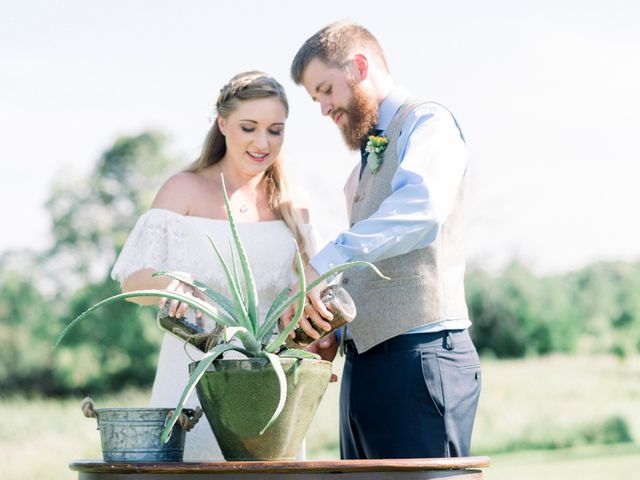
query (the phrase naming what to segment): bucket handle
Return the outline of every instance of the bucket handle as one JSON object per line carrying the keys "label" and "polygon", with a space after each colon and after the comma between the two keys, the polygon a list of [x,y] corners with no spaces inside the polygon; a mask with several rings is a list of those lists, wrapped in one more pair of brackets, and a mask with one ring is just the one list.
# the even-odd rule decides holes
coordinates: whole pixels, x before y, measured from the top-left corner
{"label": "bucket handle", "polygon": [[97,418],[97,414],[95,410],[93,401],[90,397],[86,397],[82,400],[81,405],[81,410],[85,417],[90,418]]}
{"label": "bucket handle", "polygon": [[[82,400],[81,405],[81,409],[85,417],[90,418],[97,418],[97,413],[94,407],[93,400],[87,396]],[[99,422],[98,421],[97,430],[100,430]]]}
{"label": "bucket handle", "polygon": [[[187,432],[191,430],[198,422],[202,416],[203,412],[202,408],[199,406],[194,409],[183,409],[178,419],[178,422],[183,429]],[[165,426],[173,415],[174,410],[170,410],[167,415],[165,422]]]}

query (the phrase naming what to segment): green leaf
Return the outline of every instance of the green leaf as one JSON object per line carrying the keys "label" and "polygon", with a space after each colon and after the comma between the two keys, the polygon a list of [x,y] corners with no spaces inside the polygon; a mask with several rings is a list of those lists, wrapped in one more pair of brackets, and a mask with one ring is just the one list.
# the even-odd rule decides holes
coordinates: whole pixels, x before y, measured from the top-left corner
{"label": "green leaf", "polygon": [[239,285],[236,285],[232,277],[228,266],[217,247],[213,239],[208,234],[207,236],[222,266],[230,288],[232,295],[236,313],[236,317],[241,325],[248,329],[252,329],[248,313],[242,299],[241,293],[239,291]]}
{"label": "green leaf", "polygon": [[240,340],[248,352],[252,353],[249,356],[255,357],[259,355],[262,349],[262,345],[255,337],[253,333],[244,329],[244,330],[236,332],[235,336]]}
{"label": "green leaf", "polygon": [[222,325],[230,327],[237,326],[235,320],[222,316],[213,306],[202,300],[194,297],[170,291],[151,289],[147,290],[142,290],[123,293],[113,296],[99,302],[88,309],[73,320],[62,332],[54,344],[54,350],[67,333],[80,321],[92,312],[103,306],[123,299],[137,297],[163,297],[178,300],[200,311],[218,323]]}
{"label": "green leaf", "polygon": [[317,354],[307,351],[299,349],[287,349],[277,355],[283,358],[287,358],[308,359],[320,359],[321,357]]}
{"label": "green leaf", "polygon": [[[240,279],[238,270],[237,266],[235,249],[234,248],[231,239],[228,239],[229,246],[229,250],[231,253],[233,271],[236,285],[240,286]],[[243,290],[240,287],[239,290],[240,296],[243,303],[244,304],[246,300],[245,299]]]}
{"label": "green leaf", "polygon": [[314,288],[327,278],[333,275],[335,275],[351,268],[358,267],[368,267],[372,269],[379,277],[386,280],[390,280],[390,278],[381,273],[379,269],[373,264],[369,262],[365,261],[352,261],[334,267],[329,270],[320,276],[310,284],[307,286],[307,290],[310,290]]}
{"label": "green leaf", "polygon": [[256,334],[258,330],[258,304],[257,291],[254,279],[247,256],[237,230],[230,207],[223,175],[221,173],[221,180],[226,211],[237,252],[246,283],[246,299],[248,310],[248,315],[250,320],[253,333]]}
{"label": "green leaf", "polygon": [[[298,295],[298,303],[296,311],[292,320],[269,345],[265,349],[267,352],[272,353],[278,350],[292,330],[296,327],[303,313],[305,304],[306,294]],[[306,292],[306,282],[303,263],[298,250],[296,250],[296,255],[297,267],[299,274],[299,292]]]}
{"label": "green leaf", "polygon": [[197,289],[212,300],[234,318],[238,315],[237,314],[232,301],[219,292],[215,291],[205,284],[197,280],[191,279],[189,275],[178,272],[159,271],[152,274],[152,276],[164,276],[178,280],[190,286],[195,289]]}
{"label": "green leaf", "polygon": [[[307,286],[302,297],[302,301],[304,304],[304,297],[306,296],[306,292],[317,286],[327,278],[354,267],[368,267],[374,270],[377,275],[384,279],[389,280],[390,278],[382,274],[376,266],[369,262],[363,261],[352,261],[334,267],[320,276]],[[273,317],[271,321],[272,322],[271,329],[280,317],[291,304],[296,301],[300,302],[301,296],[301,289],[297,293],[290,297],[276,309],[272,312]],[[272,351],[277,350],[287,336],[283,336],[280,345],[275,346],[275,347]],[[278,336],[274,342],[277,340],[282,336]],[[291,329],[295,328],[295,324]]]}
{"label": "green leaf", "polygon": [[240,332],[247,332],[246,328],[242,327],[226,327],[224,330],[224,341],[227,342],[232,341],[230,340]]}
{"label": "green leaf", "polygon": [[287,395],[287,385],[285,373],[278,356],[272,353],[262,352],[262,355],[266,357],[271,364],[277,376],[280,392],[278,404],[274,413],[266,425],[260,432],[260,436],[277,420],[284,407]]}
{"label": "green leaf", "polygon": [[[286,287],[277,295],[272,304],[258,333],[257,338],[262,339],[265,343],[270,337],[274,327],[279,317],[274,315],[282,304],[286,302],[291,291],[290,287]],[[265,336],[267,340],[264,340]]]}
{"label": "green leaf", "polygon": [[240,351],[244,353],[243,349],[231,344],[219,344],[203,356],[190,376],[187,384],[183,391],[181,396],[172,416],[165,426],[161,436],[162,443],[165,443],[169,440],[172,429],[179,417],[185,402],[212,362],[222,354],[227,351],[232,350]]}

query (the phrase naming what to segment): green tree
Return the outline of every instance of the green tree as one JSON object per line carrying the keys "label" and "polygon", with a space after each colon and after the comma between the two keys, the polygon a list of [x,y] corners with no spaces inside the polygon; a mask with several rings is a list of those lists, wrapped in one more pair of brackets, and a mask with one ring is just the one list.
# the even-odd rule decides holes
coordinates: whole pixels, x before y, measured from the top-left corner
{"label": "green tree", "polygon": [[46,206],[51,218],[53,244],[47,256],[49,261],[59,273],[61,268],[66,278],[61,278],[60,288],[75,288],[89,281],[98,281],[104,278],[106,270],[111,266],[137,219],[149,206],[155,193],[162,182],[176,166],[176,160],[167,154],[167,139],[160,132],[144,132],[135,136],[119,137],[112,146],[102,154],[89,177],[71,180],[65,179],[56,181]]}
{"label": "green tree", "polygon": [[33,252],[21,251],[0,257],[0,392],[14,391],[56,393],[57,389],[52,379],[53,373],[53,354],[50,340],[55,333],[55,320],[59,310],[48,304],[47,300],[38,288],[35,280],[39,277],[38,260]]}
{"label": "green tree", "polygon": [[54,352],[50,351],[53,341],[66,324],[92,304],[119,291],[119,285],[109,278],[111,266],[139,216],[147,209],[161,182],[178,169],[176,159],[168,153],[167,139],[162,133],[150,131],[120,138],[100,156],[88,177],[75,179],[57,179],[46,205],[51,218],[52,245],[42,253],[26,252],[6,252],[0,264],[0,385],[4,392],[13,389],[38,391],[51,394],[109,391],[131,384],[148,385],[152,381],[161,333],[155,323],[154,310],[123,302],[97,313],[94,321],[81,326]]}
{"label": "green tree", "polygon": [[567,282],[572,286],[571,296],[578,307],[581,320],[585,327],[586,334],[581,343],[583,351],[610,352],[623,356],[640,350],[640,263],[612,262],[598,262],[566,275]]}
{"label": "green tree", "polygon": [[573,352],[582,327],[576,320],[577,313],[567,294],[568,290],[563,282],[555,277],[535,277],[521,263],[513,262],[499,276],[492,276],[480,271],[470,271],[466,283],[470,313],[474,325],[471,331],[478,348],[482,352],[491,352],[499,357],[519,357],[531,354],[543,354],[555,351]]}

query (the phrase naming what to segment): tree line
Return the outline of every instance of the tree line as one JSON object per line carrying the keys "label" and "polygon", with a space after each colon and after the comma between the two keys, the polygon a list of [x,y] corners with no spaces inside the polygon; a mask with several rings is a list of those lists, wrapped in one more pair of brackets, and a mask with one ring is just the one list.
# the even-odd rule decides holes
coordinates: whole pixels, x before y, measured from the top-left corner
{"label": "tree line", "polygon": [[[112,304],[96,312],[92,319],[79,323],[54,353],[52,343],[67,323],[96,302],[119,292],[119,286],[109,276],[110,268],[138,217],[145,211],[163,180],[185,163],[168,153],[167,138],[160,132],[150,131],[119,138],[103,153],[85,178],[59,179],[54,182],[46,206],[51,222],[51,242],[44,251],[16,250],[4,252],[0,257],[0,395],[15,393],[46,395],[91,394],[114,391],[130,386],[147,386],[152,384],[162,333],[156,325],[154,309],[123,302]],[[470,331],[481,355],[510,358],[553,353],[612,353],[622,356],[638,353],[640,345],[640,263],[608,262],[596,263],[570,273],[540,277],[515,261],[497,275],[470,267],[466,279],[467,298],[473,325]]]}

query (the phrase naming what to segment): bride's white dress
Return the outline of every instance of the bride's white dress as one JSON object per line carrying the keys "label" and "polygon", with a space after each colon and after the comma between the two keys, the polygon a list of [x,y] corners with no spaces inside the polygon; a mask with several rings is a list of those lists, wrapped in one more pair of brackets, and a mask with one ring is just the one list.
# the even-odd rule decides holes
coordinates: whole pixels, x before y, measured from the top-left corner
{"label": "bride's white dress", "polygon": [[[212,288],[230,297],[224,272],[207,237],[211,236],[227,262],[231,265],[230,241],[231,232],[227,221],[181,215],[166,209],[151,209],[139,218],[113,268],[111,277],[121,283],[131,274],[144,268],[187,272]],[[249,223],[238,223],[237,227],[255,278],[258,292],[260,317],[264,319],[270,305],[280,291],[294,282],[297,276],[294,270],[295,244],[292,233],[283,221],[265,221]],[[188,379],[188,364],[202,357],[202,352],[167,333],[163,340],[150,402],[150,406],[172,408],[176,406]],[[203,461],[222,460],[222,455],[208,423],[204,417],[186,436],[184,461]],[[309,252],[313,254],[315,243],[311,227],[307,225],[305,234],[309,245]],[[195,391],[187,401],[187,407],[192,408],[199,405]]]}

